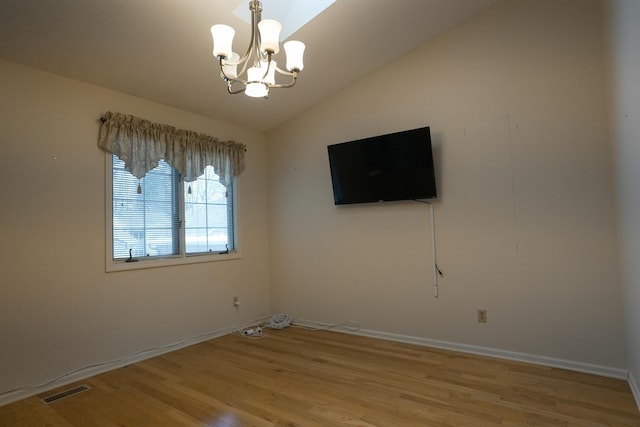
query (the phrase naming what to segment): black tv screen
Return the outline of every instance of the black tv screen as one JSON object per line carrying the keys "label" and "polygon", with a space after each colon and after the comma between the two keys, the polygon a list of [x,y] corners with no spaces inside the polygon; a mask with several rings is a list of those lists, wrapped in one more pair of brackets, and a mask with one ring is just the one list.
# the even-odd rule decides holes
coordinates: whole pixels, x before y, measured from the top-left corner
{"label": "black tv screen", "polygon": [[334,197],[335,205],[373,202],[423,199],[437,197],[429,126],[416,129],[372,137],[328,146],[328,152]]}

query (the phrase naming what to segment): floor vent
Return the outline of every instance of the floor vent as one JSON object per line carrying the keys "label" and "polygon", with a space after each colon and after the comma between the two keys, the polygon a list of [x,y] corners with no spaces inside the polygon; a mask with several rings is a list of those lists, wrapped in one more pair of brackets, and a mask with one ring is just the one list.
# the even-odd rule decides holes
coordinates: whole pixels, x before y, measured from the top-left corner
{"label": "floor vent", "polygon": [[40,399],[44,404],[50,404],[54,402],[91,389],[92,388],[86,385],[81,385],[71,389],[60,392]]}

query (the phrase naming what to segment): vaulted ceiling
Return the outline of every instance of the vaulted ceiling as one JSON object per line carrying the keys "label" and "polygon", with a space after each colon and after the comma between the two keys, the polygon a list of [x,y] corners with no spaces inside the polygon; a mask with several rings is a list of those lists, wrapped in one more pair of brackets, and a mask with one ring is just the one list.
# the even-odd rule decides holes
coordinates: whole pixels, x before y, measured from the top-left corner
{"label": "vaulted ceiling", "polygon": [[[217,23],[224,23],[236,28],[235,50],[242,51],[248,43],[250,26],[232,13],[244,0],[0,0],[0,58],[130,94],[212,118],[260,130],[271,129],[357,80],[493,4],[497,0],[339,0],[290,37],[306,43],[305,66],[294,89],[272,90],[269,99],[253,99],[242,94],[229,95],[217,69],[217,64],[211,53],[212,44],[209,27]],[[263,0],[263,18],[283,19],[269,14],[270,4],[281,0]]]}

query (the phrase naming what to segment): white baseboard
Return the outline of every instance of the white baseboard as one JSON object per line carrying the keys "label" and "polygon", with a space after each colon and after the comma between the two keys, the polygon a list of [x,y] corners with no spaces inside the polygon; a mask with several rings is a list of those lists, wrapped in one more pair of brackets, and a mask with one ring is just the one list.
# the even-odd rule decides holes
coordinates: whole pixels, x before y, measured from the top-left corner
{"label": "white baseboard", "polygon": [[[559,368],[609,377],[627,380],[640,410],[640,387],[632,373],[624,369],[616,368],[536,355],[478,346],[370,330],[359,330],[334,328],[333,331],[419,345],[423,346],[474,354]],[[158,348],[140,352],[114,361],[79,369],[57,378],[46,380],[34,385],[28,385],[18,389],[0,394],[0,406],[5,405],[68,384],[78,381],[128,365],[231,333],[269,320],[273,316],[264,317],[230,327],[221,329],[208,334],[184,340],[174,345],[170,344]],[[296,324],[302,325],[309,323],[316,326],[321,323],[295,320]]]}
{"label": "white baseboard", "polygon": [[448,350],[522,362],[564,369],[620,379],[629,379],[629,372],[623,369],[568,360],[491,348],[430,339],[390,333],[368,330],[363,330],[355,331],[335,329],[336,331],[382,339],[407,343]]}
{"label": "white baseboard", "polygon": [[640,388],[639,384],[636,380],[635,375],[634,377],[633,371],[629,371],[628,381],[632,392],[636,402],[638,408],[640,411]]}
{"label": "white baseboard", "polygon": [[257,319],[217,330],[210,333],[200,335],[196,337],[188,338],[177,343],[164,345],[157,348],[139,351],[132,355],[123,357],[117,360],[94,364],[88,367],[78,368],[70,373],[64,374],[58,377],[45,380],[38,383],[24,386],[10,391],[0,392],[0,406],[42,393],[55,388],[86,379],[90,377],[148,359],[202,342],[229,334],[253,325],[264,322],[272,316],[265,316]]}

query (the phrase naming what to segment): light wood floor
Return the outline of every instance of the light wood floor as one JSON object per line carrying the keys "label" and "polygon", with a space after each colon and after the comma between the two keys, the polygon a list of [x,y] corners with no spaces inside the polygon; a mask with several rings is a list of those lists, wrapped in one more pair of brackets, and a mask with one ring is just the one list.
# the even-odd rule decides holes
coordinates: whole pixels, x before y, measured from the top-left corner
{"label": "light wood floor", "polygon": [[0,427],[53,426],[57,427],[296,426],[578,426],[640,426],[640,415],[626,381],[556,369],[499,360],[332,332],[289,328],[282,331],[268,331],[268,337],[253,340],[232,334],[87,379],[80,383],[89,385],[93,389],[47,405],[33,397],[0,408]]}

